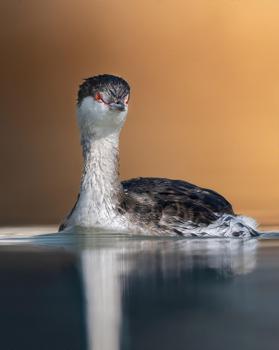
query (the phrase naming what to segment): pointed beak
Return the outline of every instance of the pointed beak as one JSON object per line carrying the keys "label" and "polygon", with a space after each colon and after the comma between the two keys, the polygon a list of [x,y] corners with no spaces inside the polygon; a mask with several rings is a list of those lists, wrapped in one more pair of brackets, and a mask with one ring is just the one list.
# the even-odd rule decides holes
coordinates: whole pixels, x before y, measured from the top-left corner
{"label": "pointed beak", "polygon": [[121,102],[117,102],[119,103],[110,103],[109,106],[111,110],[120,111],[124,111],[126,108],[125,104]]}

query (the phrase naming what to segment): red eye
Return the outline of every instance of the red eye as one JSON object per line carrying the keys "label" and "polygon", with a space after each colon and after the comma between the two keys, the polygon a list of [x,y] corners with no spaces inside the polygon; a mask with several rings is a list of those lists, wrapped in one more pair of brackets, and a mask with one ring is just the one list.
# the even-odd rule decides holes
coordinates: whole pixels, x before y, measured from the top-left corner
{"label": "red eye", "polygon": [[98,91],[95,95],[95,100],[99,102],[104,102],[99,92]]}
{"label": "red eye", "polygon": [[125,101],[125,104],[128,104],[130,96],[129,94],[125,99],[124,103]]}

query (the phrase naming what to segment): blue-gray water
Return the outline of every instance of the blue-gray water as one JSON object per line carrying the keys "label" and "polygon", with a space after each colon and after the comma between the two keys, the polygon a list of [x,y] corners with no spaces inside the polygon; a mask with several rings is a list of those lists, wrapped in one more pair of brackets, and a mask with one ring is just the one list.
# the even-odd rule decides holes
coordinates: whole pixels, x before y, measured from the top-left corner
{"label": "blue-gray water", "polygon": [[247,350],[278,349],[279,339],[279,244],[278,235],[267,235],[265,239],[244,241],[237,239],[183,239],[138,237],[108,233],[82,231],[68,234],[40,234],[4,235],[0,236],[0,326],[1,334],[0,345],[2,350],[29,349],[101,350],[212,349],[243,349]]}

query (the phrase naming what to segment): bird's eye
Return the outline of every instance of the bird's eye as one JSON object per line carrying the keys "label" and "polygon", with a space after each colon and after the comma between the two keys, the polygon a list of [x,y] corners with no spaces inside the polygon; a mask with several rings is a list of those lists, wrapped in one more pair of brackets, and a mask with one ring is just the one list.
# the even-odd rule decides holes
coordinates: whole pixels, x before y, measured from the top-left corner
{"label": "bird's eye", "polygon": [[95,95],[95,100],[101,103],[104,102],[102,98],[100,93],[98,91]]}
{"label": "bird's eye", "polygon": [[129,102],[130,95],[127,95],[125,98],[124,103],[127,105]]}

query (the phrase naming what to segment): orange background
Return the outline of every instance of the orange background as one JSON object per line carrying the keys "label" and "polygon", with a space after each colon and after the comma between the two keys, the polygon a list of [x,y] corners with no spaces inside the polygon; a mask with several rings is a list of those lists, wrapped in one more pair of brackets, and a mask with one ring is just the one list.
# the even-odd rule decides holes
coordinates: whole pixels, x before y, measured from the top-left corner
{"label": "orange background", "polygon": [[279,135],[279,2],[275,0],[143,0],[139,1],[121,0],[74,0],[23,1],[7,0],[0,3],[1,71],[1,136],[1,197],[0,224],[57,223],[74,203],[79,187],[81,164],[81,154],[75,116],[76,89],[82,78],[101,73],[119,74],[128,80],[132,87],[129,116],[121,137],[121,177],[152,176],[179,178],[219,191],[233,203],[236,211],[255,216],[261,223],[279,223],[279,217]]}

